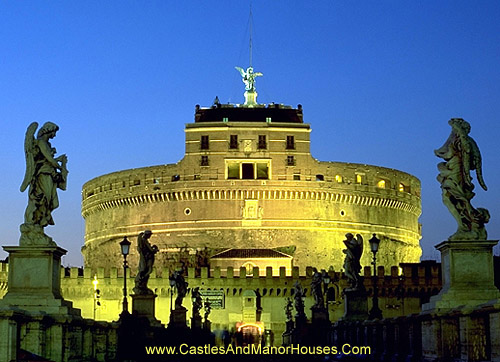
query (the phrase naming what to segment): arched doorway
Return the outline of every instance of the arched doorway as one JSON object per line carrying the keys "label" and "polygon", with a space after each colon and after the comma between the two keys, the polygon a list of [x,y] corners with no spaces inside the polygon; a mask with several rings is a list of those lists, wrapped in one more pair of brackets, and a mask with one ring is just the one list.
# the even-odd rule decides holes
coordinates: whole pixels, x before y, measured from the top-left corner
{"label": "arched doorway", "polygon": [[256,345],[260,344],[262,339],[263,328],[260,323],[245,323],[237,326],[237,331],[240,335],[237,343],[242,346],[251,345],[253,344]]}

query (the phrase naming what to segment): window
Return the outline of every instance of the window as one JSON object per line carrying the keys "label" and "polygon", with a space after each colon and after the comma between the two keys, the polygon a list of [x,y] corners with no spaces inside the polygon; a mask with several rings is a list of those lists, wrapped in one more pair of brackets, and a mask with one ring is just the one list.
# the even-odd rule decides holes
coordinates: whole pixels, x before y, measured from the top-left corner
{"label": "window", "polygon": [[286,149],[295,149],[295,143],[294,136],[287,136],[286,147]]}
{"label": "window", "polygon": [[266,117],[266,121],[267,123],[271,123],[272,119],[271,117]]}
{"label": "window", "polygon": [[254,164],[250,163],[243,163],[241,164],[242,168],[242,179],[254,179]]}
{"label": "window", "polygon": [[335,181],[338,183],[342,183],[343,181],[343,177],[340,175],[336,175],[335,177]]}
{"label": "window", "polygon": [[228,121],[228,117],[223,117],[223,120],[221,120],[225,123],[229,122]]}
{"label": "window", "polygon": [[287,166],[295,166],[295,160],[294,156],[287,156]]}
{"label": "window", "polygon": [[362,174],[356,174],[356,183],[359,184],[363,184],[364,180],[364,175]]}
{"label": "window", "polygon": [[227,166],[228,175],[228,179],[239,179],[240,177],[240,164],[236,163],[229,163]]}
{"label": "window", "polygon": [[176,174],[177,175],[173,175],[171,179],[173,183],[174,182],[179,181],[180,179],[180,175]]}
{"label": "window", "polygon": [[268,165],[265,163],[257,163],[257,174],[256,172],[257,179],[269,179],[268,169]]}
{"label": "window", "polygon": [[316,176],[316,181],[324,181],[324,175],[319,174],[317,175]]}
{"label": "window", "polygon": [[270,160],[248,160],[227,160],[226,165],[227,179],[243,179],[250,180],[257,179],[266,180],[270,178]]}
{"label": "window", "polygon": [[267,149],[266,135],[259,135],[258,142],[258,149]]}
{"label": "window", "polygon": [[200,166],[209,166],[209,163],[208,156],[201,156]]}
{"label": "window", "polygon": [[293,180],[300,181],[300,174],[294,174],[293,176]]}
{"label": "window", "polygon": [[237,149],[238,147],[238,136],[236,135],[230,135],[230,143],[229,148],[232,149]]}
{"label": "window", "polygon": [[208,150],[209,148],[209,137],[208,135],[205,135],[201,136],[200,148],[203,149]]}
{"label": "window", "polygon": [[141,181],[137,179],[135,180],[134,181],[133,185],[136,186],[140,185],[141,183]]}
{"label": "window", "polygon": [[379,180],[377,184],[377,187],[380,188],[386,188],[386,181],[384,180]]}
{"label": "window", "polygon": [[400,183],[398,189],[401,192],[405,192],[410,193],[410,186],[408,186],[402,183]]}

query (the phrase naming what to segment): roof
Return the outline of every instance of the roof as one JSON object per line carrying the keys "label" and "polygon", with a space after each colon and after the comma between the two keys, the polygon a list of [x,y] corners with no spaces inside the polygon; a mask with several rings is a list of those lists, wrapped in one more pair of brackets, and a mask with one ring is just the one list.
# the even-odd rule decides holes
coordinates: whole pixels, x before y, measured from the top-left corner
{"label": "roof", "polygon": [[279,123],[303,123],[302,106],[299,105],[297,109],[276,104],[265,107],[257,107],[253,108],[243,107],[236,107],[232,105],[216,105],[209,108],[204,108],[196,107],[195,116],[195,122],[257,122],[264,123],[268,122]]}
{"label": "roof", "polygon": [[272,249],[229,249],[214,255],[210,259],[245,259],[268,258],[293,258],[289,255]]}

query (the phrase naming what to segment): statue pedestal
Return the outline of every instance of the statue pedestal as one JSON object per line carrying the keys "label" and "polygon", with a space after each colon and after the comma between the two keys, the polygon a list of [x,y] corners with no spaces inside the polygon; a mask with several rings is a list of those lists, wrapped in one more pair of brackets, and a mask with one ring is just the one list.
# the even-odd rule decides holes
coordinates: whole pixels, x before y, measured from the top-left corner
{"label": "statue pedestal", "polygon": [[191,318],[191,329],[194,330],[194,329],[199,330],[202,328],[202,320],[201,316],[196,316]]}
{"label": "statue pedestal", "polygon": [[63,299],[61,295],[61,258],[67,251],[57,246],[49,245],[51,246],[7,246],[3,248],[9,255],[8,292],[0,302],[0,308],[5,308],[14,307],[32,312],[52,314],[80,316],[80,310],[72,307],[72,303]]}
{"label": "statue pedestal", "polygon": [[365,289],[354,290],[346,289],[344,292],[344,315],[341,320],[348,321],[363,321],[368,319],[368,311],[367,294]]}
{"label": "statue pedestal", "polygon": [[490,241],[446,241],[439,244],[435,247],[441,252],[443,287],[439,294],[430,298],[430,301],[422,306],[422,310],[432,312],[432,311],[453,309],[461,306],[466,307],[473,307],[496,299],[500,299],[500,291],[495,287],[494,282],[493,254],[491,249],[499,242],[494,240]]}
{"label": "statue pedestal", "polygon": [[311,307],[312,315],[311,322],[314,324],[323,324],[329,321],[329,317],[326,308],[322,307]]}
{"label": "statue pedestal", "polygon": [[187,308],[182,307],[182,309],[180,308],[172,310],[170,314],[170,320],[168,326],[168,328],[183,328],[181,329],[187,328],[186,319]]}
{"label": "statue pedestal", "polygon": [[131,295],[132,299],[132,310],[133,314],[140,318],[147,318],[152,326],[161,326],[160,321],[155,318],[155,300],[158,295],[152,294],[143,294],[145,295],[137,294]]}

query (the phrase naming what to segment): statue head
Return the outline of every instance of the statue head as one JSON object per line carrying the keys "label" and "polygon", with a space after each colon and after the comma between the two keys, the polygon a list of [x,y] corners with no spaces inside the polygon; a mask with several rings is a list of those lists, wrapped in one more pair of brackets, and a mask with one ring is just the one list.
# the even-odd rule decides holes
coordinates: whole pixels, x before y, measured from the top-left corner
{"label": "statue head", "polygon": [[448,123],[451,127],[462,133],[469,134],[471,129],[471,127],[469,123],[463,119],[461,118],[451,118]]}
{"label": "statue head", "polygon": [[146,230],[143,232],[143,236],[146,238],[147,238],[151,237],[152,233],[152,231],[150,230]]}
{"label": "statue head", "polygon": [[47,134],[53,133],[53,136],[55,136],[55,134],[59,129],[59,127],[55,124],[54,123],[49,121],[50,122],[46,122],[39,130],[37,134],[37,138],[39,138],[44,135]]}
{"label": "statue head", "polygon": [[346,233],[345,236],[348,241],[352,240],[354,237],[355,236],[351,233]]}

